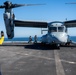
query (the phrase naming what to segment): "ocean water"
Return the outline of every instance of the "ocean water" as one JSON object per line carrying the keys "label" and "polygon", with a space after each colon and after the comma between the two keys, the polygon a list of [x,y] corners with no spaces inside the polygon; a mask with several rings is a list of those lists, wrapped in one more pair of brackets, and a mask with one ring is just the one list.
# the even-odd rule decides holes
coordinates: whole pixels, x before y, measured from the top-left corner
{"label": "ocean water", "polygon": [[[5,43],[7,41],[12,41],[10,42],[17,41],[24,41],[22,42],[27,41],[29,41],[29,37],[19,37],[11,39],[6,38],[4,39]],[[41,39],[41,37],[38,37],[37,40],[40,41]],[[32,41],[34,41],[34,37],[32,37]]]}
{"label": "ocean water", "polygon": [[[6,38],[4,39],[5,43],[7,41],[12,41],[10,42],[17,41],[21,41],[26,42],[24,41],[29,41],[29,37],[19,37],[11,39]],[[76,43],[76,36],[69,36],[70,40],[75,41]],[[40,41],[41,39],[41,37],[38,37],[37,40]],[[34,37],[32,37],[33,42],[34,41]]]}
{"label": "ocean water", "polygon": [[76,36],[71,36],[69,37],[70,39],[71,40],[76,42]]}

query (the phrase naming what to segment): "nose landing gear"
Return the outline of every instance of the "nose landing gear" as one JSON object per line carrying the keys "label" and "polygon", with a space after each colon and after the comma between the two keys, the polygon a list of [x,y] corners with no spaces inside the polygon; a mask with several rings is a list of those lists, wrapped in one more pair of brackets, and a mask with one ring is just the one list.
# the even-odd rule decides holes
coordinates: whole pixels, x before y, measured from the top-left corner
{"label": "nose landing gear", "polygon": [[52,44],[51,46],[55,49],[60,49],[60,44]]}
{"label": "nose landing gear", "polygon": [[57,49],[60,49],[60,44],[58,44],[56,45]]}

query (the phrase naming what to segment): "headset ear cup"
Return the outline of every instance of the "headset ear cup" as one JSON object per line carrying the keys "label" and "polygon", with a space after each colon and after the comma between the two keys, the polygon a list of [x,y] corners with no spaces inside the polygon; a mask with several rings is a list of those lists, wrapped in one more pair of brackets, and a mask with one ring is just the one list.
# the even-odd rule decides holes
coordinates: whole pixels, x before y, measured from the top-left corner
{"label": "headset ear cup", "polygon": [[2,30],[1,33],[1,37],[4,36],[4,32]]}

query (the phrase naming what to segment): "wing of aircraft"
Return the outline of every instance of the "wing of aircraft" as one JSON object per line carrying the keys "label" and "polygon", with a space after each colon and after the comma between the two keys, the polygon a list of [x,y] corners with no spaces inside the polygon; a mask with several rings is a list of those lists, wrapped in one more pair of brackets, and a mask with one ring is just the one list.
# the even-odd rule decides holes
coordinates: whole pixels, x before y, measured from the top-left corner
{"label": "wing of aircraft", "polygon": [[[14,23],[16,27],[32,27],[43,28],[47,28],[48,24],[47,22],[43,22],[31,21],[24,21],[18,20],[14,20]],[[76,20],[71,20],[69,21],[65,21],[64,24],[67,28],[74,27],[76,27]]]}
{"label": "wing of aircraft", "polygon": [[72,27],[76,27],[76,20],[71,20],[69,21],[65,21],[64,24],[67,28]]}
{"label": "wing of aircraft", "polygon": [[47,22],[42,22],[30,21],[24,21],[18,20],[14,20],[14,23],[16,27],[32,27],[43,28],[47,28],[48,24]]}

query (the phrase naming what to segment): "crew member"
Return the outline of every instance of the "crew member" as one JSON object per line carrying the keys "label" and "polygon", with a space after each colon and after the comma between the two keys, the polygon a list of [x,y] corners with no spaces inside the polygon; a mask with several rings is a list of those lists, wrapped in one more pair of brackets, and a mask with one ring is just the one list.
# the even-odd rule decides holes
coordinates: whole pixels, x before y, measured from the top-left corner
{"label": "crew member", "polygon": [[4,33],[5,32],[1,31],[1,36],[0,40],[0,44],[1,46],[4,41]]}
{"label": "crew member", "polygon": [[30,35],[28,43],[31,43],[32,41],[32,37]]}
{"label": "crew member", "polygon": [[37,43],[37,35],[35,35],[34,39],[34,43]]}

